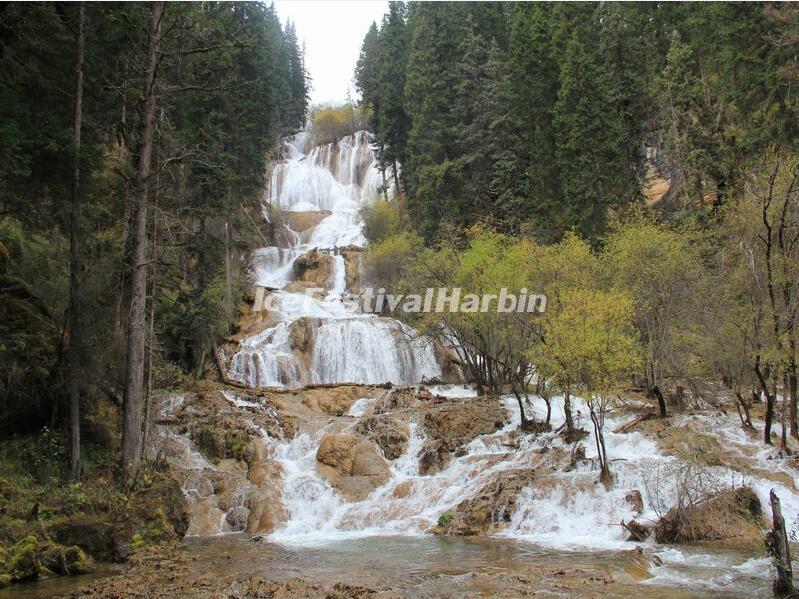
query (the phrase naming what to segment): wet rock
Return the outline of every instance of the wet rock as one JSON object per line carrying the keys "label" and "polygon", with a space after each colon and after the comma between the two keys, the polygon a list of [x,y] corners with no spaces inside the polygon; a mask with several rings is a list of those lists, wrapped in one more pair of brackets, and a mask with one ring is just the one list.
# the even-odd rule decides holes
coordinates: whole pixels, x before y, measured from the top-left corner
{"label": "wet rock", "polygon": [[333,416],[341,416],[347,413],[352,404],[359,399],[366,397],[375,397],[378,392],[374,387],[351,385],[342,385],[342,386],[311,388],[300,391],[301,403],[311,410]]}
{"label": "wet rock", "polygon": [[388,390],[381,395],[375,405],[374,410],[374,414],[382,414],[412,407],[416,405],[419,401],[419,393],[416,389],[407,387],[396,387]]}
{"label": "wet rock", "polygon": [[728,545],[741,546],[754,546],[762,544],[763,511],[759,499],[752,489],[748,487],[726,490],[695,506],[681,509],[673,506],[656,524],[654,530],[657,543],[685,543],[705,541],[721,541]]}
{"label": "wet rock", "polygon": [[391,461],[401,456],[407,449],[409,438],[409,429],[407,424],[388,416],[372,416],[360,420],[355,428],[356,432],[368,438],[381,447],[386,458]]}
{"label": "wet rock", "polygon": [[494,480],[480,488],[476,494],[458,504],[452,512],[452,516],[444,526],[437,526],[432,531],[438,534],[461,535],[484,535],[501,528],[509,522],[516,508],[516,502],[519,494],[525,487],[529,486],[536,475],[536,470],[525,468],[502,471],[498,473]]}
{"label": "wet rock", "polygon": [[299,233],[317,226],[321,221],[333,212],[324,209],[319,211],[304,211],[300,212],[286,211],[282,212],[280,216],[280,220],[284,221],[292,230]]}
{"label": "wet rock", "polygon": [[625,500],[632,509],[636,514],[641,514],[644,510],[644,505],[642,496],[640,490],[635,489],[628,491],[625,495]]}
{"label": "wet rock", "polygon": [[322,319],[309,317],[301,317],[290,324],[289,329],[289,341],[292,349],[296,357],[308,368],[310,365],[312,358],[318,330]]}
{"label": "wet rock", "polygon": [[359,293],[360,289],[360,282],[362,267],[363,248],[355,246],[350,246],[340,250],[341,255],[343,256],[345,265],[346,289],[353,293]]}
{"label": "wet rock", "polygon": [[453,454],[477,436],[494,432],[503,426],[507,418],[505,410],[497,397],[480,397],[468,400],[437,401],[426,408],[422,424],[428,439],[422,452],[419,471],[425,475],[437,472],[447,465]]}
{"label": "wet rock", "polygon": [[622,521],[620,525],[628,531],[627,541],[638,542],[644,542],[650,535],[652,531],[652,527],[639,522],[635,520],[627,522]]}
{"label": "wet rock", "polygon": [[403,498],[408,496],[413,486],[413,481],[407,480],[396,485],[392,492],[392,496],[396,498]]}
{"label": "wet rock", "polygon": [[364,499],[371,491],[385,483],[390,477],[390,471],[387,463],[373,443],[360,437],[349,434],[329,434],[322,439],[316,456],[320,473],[349,500],[356,501]]}
{"label": "wet rock", "polygon": [[256,577],[254,577],[239,586],[241,587],[228,596],[232,599],[349,599],[366,599],[378,595],[373,589],[342,583],[335,583],[331,588],[299,578],[293,578],[281,581],[269,581]]}
{"label": "wet rock", "polygon": [[293,266],[295,282],[303,284],[308,287],[320,287],[327,288],[331,285],[334,269],[334,257],[314,249],[298,257],[295,261]]}
{"label": "wet rock", "polygon": [[247,527],[250,510],[243,506],[235,506],[228,510],[225,515],[226,522],[230,525],[231,529],[236,532],[244,531]]}

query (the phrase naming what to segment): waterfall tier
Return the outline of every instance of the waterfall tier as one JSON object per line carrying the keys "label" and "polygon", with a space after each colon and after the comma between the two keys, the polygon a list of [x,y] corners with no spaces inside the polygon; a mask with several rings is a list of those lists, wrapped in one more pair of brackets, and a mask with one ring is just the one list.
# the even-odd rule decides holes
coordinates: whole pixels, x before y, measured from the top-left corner
{"label": "waterfall tier", "polygon": [[347,302],[348,280],[357,278],[360,256],[357,250],[366,246],[360,209],[372,201],[387,201],[393,197],[394,189],[386,183],[380,170],[367,132],[361,131],[333,143],[315,146],[306,131],[284,141],[282,153],[285,158],[273,166],[266,196],[265,213],[274,226],[276,245],[258,249],[253,254],[251,270],[255,284],[268,290],[267,327],[243,340],[230,362],[230,378],[258,387],[296,387],[311,383],[339,383],[343,382],[412,384],[441,377],[441,370],[431,344],[397,321],[363,313],[351,302]]}

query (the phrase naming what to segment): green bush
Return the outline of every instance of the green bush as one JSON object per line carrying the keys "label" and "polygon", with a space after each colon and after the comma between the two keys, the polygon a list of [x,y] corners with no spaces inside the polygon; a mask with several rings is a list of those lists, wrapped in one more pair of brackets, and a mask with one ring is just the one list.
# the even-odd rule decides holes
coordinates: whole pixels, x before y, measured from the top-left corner
{"label": "green bush", "polygon": [[366,205],[361,209],[360,214],[364,224],[364,233],[368,241],[373,244],[378,243],[391,236],[399,235],[408,228],[408,220],[401,202],[397,200],[389,202],[376,199],[375,203]]}
{"label": "green bush", "polygon": [[455,515],[450,511],[448,511],[442,514],[441,514],[438,520],[438,525],[442,527],[446,527],[453,519]]}

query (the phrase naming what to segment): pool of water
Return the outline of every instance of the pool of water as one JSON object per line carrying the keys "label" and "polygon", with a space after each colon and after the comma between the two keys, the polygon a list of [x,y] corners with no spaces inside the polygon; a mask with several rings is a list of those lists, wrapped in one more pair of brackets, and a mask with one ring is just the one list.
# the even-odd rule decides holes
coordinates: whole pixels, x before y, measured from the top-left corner
{"label": "pool of water", "polygon": [[[515,596],[520,579],[532,581],[538,590],[548,590],[555,596],[572,596],[571,584],[591,594],[591,580],[605,577],[599,596],[616,596],[634,591],[638,598],[661,597],[771,597],[768,561],[762,557],[753,558],[741,553],[692,548],[662,548],[656,551],[663,561],[663,566],[648,566],[647,560],[633,551],[566,551],[549,549],[510,539],[474,539],[425,535],[407,536],[382,536],[318,542],[311,546],[273,543],[266,539],[244,535],[228,535],[219,537],[187,538],[180,549],[190,556],[190,573],[200,575],[209,573],[240,578],[255,576],[270,580],[281,580],[296,577],[325,585],[341,582],[387,591],[393,596],[465,597],[486,595]],[[94,574],[82,577],[53,579],[18,585],[0,592],[0,597],[44,598],[72,592],[100,577],[115,574],[118,570],[105,568]]]}

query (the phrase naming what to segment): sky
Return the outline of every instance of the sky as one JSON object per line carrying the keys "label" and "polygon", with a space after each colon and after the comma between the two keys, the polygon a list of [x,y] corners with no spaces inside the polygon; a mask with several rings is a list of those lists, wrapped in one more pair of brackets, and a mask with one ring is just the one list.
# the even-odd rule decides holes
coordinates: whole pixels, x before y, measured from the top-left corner
{"label": "sky", "polygon": [[305,41],[306,65],[312,80],[311,103],[338,103],[346,100],[348,85],[352,90],[352,96],[356,95],[351,81],[363,38],[374,20],[379,24],[388,7],[387,0],[276,0],[274,4],[283,25],[289,19],[294,22],[300,44]]}

